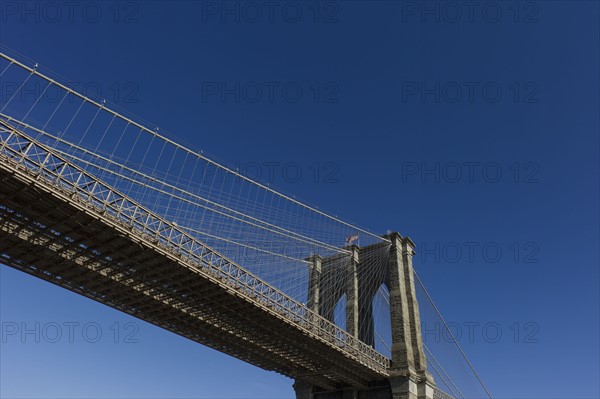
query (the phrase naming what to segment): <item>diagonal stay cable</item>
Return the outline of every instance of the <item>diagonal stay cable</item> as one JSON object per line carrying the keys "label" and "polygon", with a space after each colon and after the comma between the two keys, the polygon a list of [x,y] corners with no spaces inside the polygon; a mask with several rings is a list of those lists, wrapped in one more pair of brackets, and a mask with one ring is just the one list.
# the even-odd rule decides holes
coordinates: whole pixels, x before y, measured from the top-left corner
{"label": "diagonal stay cable", "polygon": [[203,154],[186,147],[171,139],[154,131],[139,123],[95,101],[51,78],[37,71],[37,68],[32,68],[13,58],[0,51],[0,57],[1,57],[53,84],[69,92],[87,102],[97,107],[102,108],[107,112],[141,129],[147,133],[162,140],[178,149],[195,156],[237,177],[302,207],[330,219],[342,224],[355,230],[376,238],[381,241],[390,241],[373,233],[358,227],[301,202],[293,198],[245,176],[236,171],[225,166],[203,155]]}
{"label": "diagonal stay cable", "polygon": [[470,361],[463,350],[460,346],[457,340],[453,334],[435,303],[416,272],[414,270],[414,275],[416,279],[419,283],[423,290],[426,296],[432,305],[434,309],[442,321],[453,341],[459,350],[461,354],[476,377],[478,381],[486,392],[490,399],[493,399],[493,397]]}
{"label": "diagonal stay cable", "polygon": [[[217,211],[213,208],[207,207],[182,197],[173,194],[155,187],[154,190],[166,195],[174,197],[182,201],[195,205],[224,216],[283,236],[298,241],[336,251],[345,253],[349,251],[331,245],[289,230],[283,228],[217,203],[196,194],[175,186],[139,171],[102,156],[54,135],[25,123],[17,120],[0,112],[0,117],[19,124],[25,128],[33,130],[50,138],[84,153],[114,165],[144,178],[185,194],[214,206],[225,210],[269,227],[269,230],[263,226]],[[86,160],[69,153],[56,149],[62,154],[99,169],[135,183],[143,184],[138,180]],[[281,231],[272,230],[276,229]]]}
{"label": "diagonal stay cable", "polygon": [[[451,390],[453,395],[460,395],[461,398],[464,398],[464,395],[454,382],[452,379],[442,366],[441,364],[425,344],[424,343],[424,348],[427,353],[427,356],[431,358],[432,362],[436,364],[443,373],[448,381],[452,384],[452,387],[448,385],[441,373],[440,376],[448,388]],[[439,370],[438,373],[439,375]]]}
{"label": "diagonal stay cable", "polygon": [[312,263],[304,259],[295,258],[290,256],[273,252],[263,249],[231,240],[226,238],[221,237],[197,230],[190,227],[184,226],[179,226],[182,228],[192,233],[202,235],[229,243],[243,247],[261,252],[271,255],[276,256],[290,260],[304,262],[302,263],[310,264]]}

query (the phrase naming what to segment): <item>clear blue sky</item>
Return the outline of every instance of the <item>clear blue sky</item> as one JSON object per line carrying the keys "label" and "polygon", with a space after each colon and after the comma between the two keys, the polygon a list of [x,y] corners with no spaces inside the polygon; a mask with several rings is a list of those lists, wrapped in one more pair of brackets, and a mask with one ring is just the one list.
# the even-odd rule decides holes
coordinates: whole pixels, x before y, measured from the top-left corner
{"label": "clear blue sky", "polygon": [[[289,1],[273,8],[263,3],[230,2],[224,15],[222,2],[104,2],[30,3],[6,1],[0,4],[0,42],[73,81],[100,92],[110,101],[226,161],[241,164],[250,174],[259,164],[263,179],[373,231],[398,230],[418,243],[415,266],[449,322],[457,323],[467,336],[467,323],[478,323],[472,343],[464,336],[461,343],[497,398],[599,398],[599,3],[595,1],[477,2],[470,8],[462,2],[430,2],[425,11],[421,2],[367,1],[329,2]],[[70,397],[293,398],[292,381],[241,362],[1,265],[0,307],[3,329],[39,324],[48,334],[37,344],[34,336],[7,336],[1,345],[0,396],[5,397]],[[51,344],[55,322],[62,326],[62,339]],[[502,336],[481,332],[485,324],[501,328]],[[67,337],[69,322],[77,323],[72,344]],[[96,326],[103,331],[98,343],[92,343]],[[265,162],[276,162],[271,180]],[[114,323],[121,332],[115,344]],[[303,177],[291,173],[299,167]]]}

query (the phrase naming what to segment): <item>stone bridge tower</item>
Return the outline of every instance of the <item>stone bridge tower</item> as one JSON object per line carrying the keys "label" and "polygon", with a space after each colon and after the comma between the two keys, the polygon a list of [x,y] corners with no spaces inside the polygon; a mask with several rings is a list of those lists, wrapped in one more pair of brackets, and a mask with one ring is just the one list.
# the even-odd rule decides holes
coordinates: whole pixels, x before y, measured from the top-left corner
{"label": "stone bridge tower", "polygon": [[[392,345],[391,350],[392,358],[388,381],[373,381],[368,388],[339,387],[338,391],[326,391],[297,379],[294,385],[297,399],[432,399],[435,386],[433,378],[427,370],[427,365],[423,347],[419,309],[416,297],[412,259],[415,253],[415,244],[407,237],[403,237],[396,232],[383,236],[390,241],[361,248],[354,245],[345,248],[352,252],[349,260],[347,255],[337,255],[327,258],[316,256],[310,258],[311,264],[310,268],[307,307],[333,322],[334,306],[342,296],[346,294],[346,331],[367,344],[374,346],[374,329],[372,301],[381,284],[385,284],[389,290]],[[370,252],[387,250],[387,266],[384,273],[368,270],[366,262],[361,264],[361,259],[367,259]],[[333,276],[329,273],[340,274],[342,270],[343,276]]]}

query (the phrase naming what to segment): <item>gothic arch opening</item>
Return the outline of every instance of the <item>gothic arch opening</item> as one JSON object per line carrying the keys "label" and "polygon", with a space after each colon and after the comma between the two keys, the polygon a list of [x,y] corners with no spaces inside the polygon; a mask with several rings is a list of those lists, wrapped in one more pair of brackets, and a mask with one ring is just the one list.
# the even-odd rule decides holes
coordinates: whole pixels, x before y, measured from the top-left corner
{"label": "gothic arch opening", "polygon": [[338,301],[335,306],[333,312],[333,322],[339,327],[344,330],[346,330],[346,309],[347,301],[346,294],[343,294]]}
{"label": "gothic arch opening", "polygon": [[389,299],[389,291],[385,283],[382,283],[374,295],[372,302],[373,326],[374,335],[373,338],[374,347],[376,350],[391,359],[392,334],[391,327],[391,321]]}

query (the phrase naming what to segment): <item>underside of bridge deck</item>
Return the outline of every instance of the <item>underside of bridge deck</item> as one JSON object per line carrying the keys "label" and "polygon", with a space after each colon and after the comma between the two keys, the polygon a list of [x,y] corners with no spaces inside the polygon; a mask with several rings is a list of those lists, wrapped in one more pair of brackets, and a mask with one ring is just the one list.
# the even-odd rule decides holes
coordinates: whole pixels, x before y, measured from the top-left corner
{"label": "underside of bridge deck", "polygon": [[0,262],[124,312],[267,370],[272,370],[292,378],[300,379],[323,389],[332,390],[345,387],[366,388],[375,381],[385,380],[389,376],[345,355],[337,345],[299,328],[277,312],[242,294],[220,280],[218,276],[211,276],[189,265],[178,256],[132,233],[130,229],[105,217],[96,209],[69,199],[69,192],[62,192],[28,171],[10,166],[2,158],[0,165]]}

